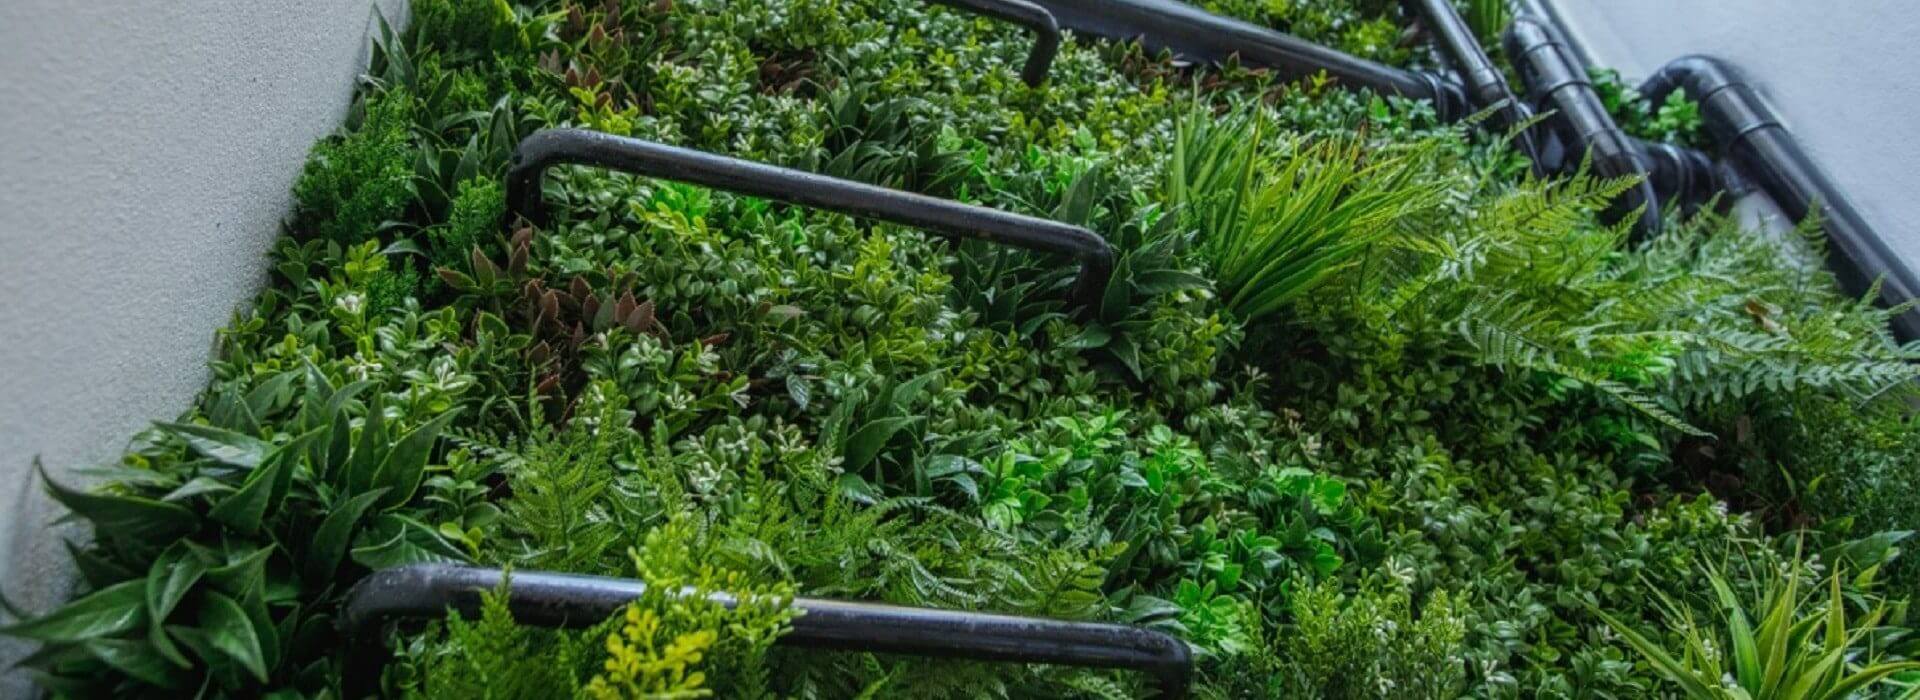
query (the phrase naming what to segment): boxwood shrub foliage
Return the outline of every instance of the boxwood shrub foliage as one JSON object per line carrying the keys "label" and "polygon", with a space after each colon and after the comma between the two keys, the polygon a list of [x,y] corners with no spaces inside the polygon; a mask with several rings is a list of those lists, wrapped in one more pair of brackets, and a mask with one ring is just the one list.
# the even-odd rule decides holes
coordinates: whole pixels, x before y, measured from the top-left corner
{"label": "boxwood shrub foliage", "polygon": [[[1893,555],[1915,519],[1911,359],[1883,333],[1884,312],[1840,295],[1816,265],[1817,237],[1776,241],[1709,214],[1639,246],[1594,217],[1624,185],[1584,176],[1538,182],[1499,140],[1436,124],[1426,105],[1274,80],[1234,65],[1199,73],[1133,47],[1070,42],[1039,89],[1016,78],[1030,39],[1017,29],[912,0],[415,1],[408,31],[382,30],[346,128],[313,149],[266,289],[219,334],[213,381],[191,412],[139,434],[93,490],[50,478],[47,487],[93,534],[70,548],[85,585],[66,607],[15,621],[6,632],[44,644],[24,666],[57,695],[338,697],[346,643],[336,625],[345,591],[371,570],[424,561],[639,577],[663,590],[732,591],[743,603],[731,611],[686,597],[647,596],[592,630],[556,632],[517,627],[497,590],[481,614],[386,631],[385,694],[446,697],[1139,696],[1150,691],[1131,673],[790,650],[775,646],[804,595],[1149,625],[1182,637],[1196,652],[1202,696],[1645,696],[1665,686],[1593,610],[1660,635],[1658,592],[1718,612],[1698,583],[1710,568],[1747,596],[1777,577],[1882,567],[1885,576],[1846,577],[1851,601],[1903,600],[1918,578]],[[670,183],[582,168],[559,169],[544,186],[555,223],[505,222],[501,178],[514,143],[536,129],[565,125],[631,135],[1060,219],[1100,231],[1120,254],[1106,297],[1081,313],[1065,306],[1071,263]],[[1896,653],[1904,620],[1889,619],[1873,654]],[[1795,569],[1793,542],[1823,554]]]}

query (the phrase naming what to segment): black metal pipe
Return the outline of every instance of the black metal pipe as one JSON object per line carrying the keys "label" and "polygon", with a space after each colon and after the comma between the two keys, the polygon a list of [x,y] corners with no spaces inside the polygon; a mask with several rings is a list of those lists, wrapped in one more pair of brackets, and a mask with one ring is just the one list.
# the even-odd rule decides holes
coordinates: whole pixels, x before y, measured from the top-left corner
{"label": "black metal pipe", "polygon": [[[809,648],[1137,670],[1154,676],[1163,698],[1184,698],[1191,679],[1191,652],[1184,642],[1165,634],[1131,626],[804,598],[792,601],[799,613],[778,644]],[[388,653],[380,643],[381,628],[391,620],[441,617],[451,609],[474,615],[481,604],[480,592],[497,589],[505,576],[508,582],[508,606],[519,624],[546,627],[582,628],[601,622],[644,593],[647,585],[635,580],[580,575],[519,571],[440,564],[418,564],[377,571],[359,582],[348,594],[341,622],[349,641],[348,667],[342,675],[347,698],[360,698],[375,690]],[[734,598],[720,593],[711,599],[732,606]]]}
{"label": "black metal pipe", "polygon": [[1027,27],[1035,33],[1035,41],[1022,71],[1022,80],[1030,86],[1037,86],[1044,82],[1061,44],[1061,32],[1053,15],[1044,8],[1026,0],[931,0],[940,4]]}
{"label": "black metal pipe", "polygon": [[[1658,104],[1674,91],[1683,89],[1700,107],[1709,135],[1724,160],[1731,163],[1797,221],[1817,212],[1838,256],[1831,259],[1843,287],[1856,294],[1864,294],[1876,279],[1881,280],[1880,301],[1890,306],[1914,299],[1920,292],[1920,280],[1912,268],[1904,265],[1846,198],[1815,165],[1798,142],[1752,89],[1722,62],[1709,56],[1685,56],[1667,64],[1645,82],[1640,90],[1647,100]],[[1920,340],[1920,311],[1909,310],[1890,320],[1893,330],[1902,341]]]}
{"label": "black metal pipe", "polygon": [[1323,72],[1345,87],[1370,89],[1378,93],[1432,101],[1442,120],[1455,121],[1472,113],[1463,87],[1438,74],[1405,70],[1362,59],[1251,23],[1218,15],[1179,0],[1034,0],[1053,14],[1063,27],[1082,33],[1122,41],[1138,39],[1151,50],[1168,50],[1189,59],[1218,63],[1236,54],[1244,64],[1275,69],[1287,78],[1301,78]]}
{"label": "black metal pipe", "polygon": [[[1450,0],[1408,0],[1419,14],[1449,63],[1465,84],[1474,107],[1481,110],[1493,109],[1499,126],[1509,130],[1527,123],[1533,117],[1529,106],[1512,93],[1502,72],[1493,62]],[[1531,129],[1515,132],[1514,145],[1533,162],[1536,175],[1546,175],[1545,163]]]}
{"label": "black metal pipe", "polygon": [[562,164],[592,165],[805,206],[913,226],[946,236],[975,238],[1038,251],[1073,255],[1081,268],[1071,297],[1076,304],[1092,308],[1103,296],[1115,257],[1107,241],[1086,228],[1044,219],[638,139],[579,129],[548,129],[523,138],[513,154],[507,176],[506,193],[509,222],[516,214],[540,223],[545,217],[540,185],[547,169]]}
{"label": "black metal pipe", "polygon": [[1660,200],[1651,182],[1652,165],[1644,150],[1613,121],[1585,72],[1555,28],[1543,21],[1526,15],[1516,17],[1505,35],[1506,49],[1538,109],[1554,109],[1557,115],[1550,121],[1570,163],[1590,156],[1594,172],[1605,177],[1639,176],[1644,179],[1626,194],[1613,213],[1618,216],[1639,208],[1634,227],[1637,235],[1643,238],[1657,234],[1661,226]]}

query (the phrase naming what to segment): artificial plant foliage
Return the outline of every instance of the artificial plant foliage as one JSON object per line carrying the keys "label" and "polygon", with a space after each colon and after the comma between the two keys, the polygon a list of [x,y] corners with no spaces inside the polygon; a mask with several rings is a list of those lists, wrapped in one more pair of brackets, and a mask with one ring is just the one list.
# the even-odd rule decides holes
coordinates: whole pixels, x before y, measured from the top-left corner
{"label": "artificial plant foliage", "polygon": [[[1201,70],[1128,46],[1069,41],[1040,87],[1018,79],[1032,37],[1017,28],[913,0],[417,1],[407,30],[381,29],[348,125],[313,149],[265,289],[221,331],[211,384],[190,412],[140,433],[93,489],[54,475],[47,488],[92,534],[70,548],[84,584],[69,604],[5,628],[43,645],[24,665],[56,695],[338,697],[346,649],[336,625],[348,586],[373,570],[429,561],[641,578],[659,590],[589,631],[556,632],[516,625],[497,590],[477,614],[379,631],[394,659],[376,686],[394,696],[1134,697],[1152,692],[1134,673],[782,649],[798,595],[1137,624],[1177,635],[1196,651],[1200,697],[1433,695],[1631,697],[1671,690],[1672,670],[1623,633],[1755,597],[1801,539],[1861,576],[1805,573],[1892,611],[1920,580],[1897,549],[1917,521],[1905,488],[1920,432],[1907,412],[1917,354],[1886,337],[1886,312],[1834,291],[1814,232],[1780,241],[1709,213],[1638,245],[1596,218],[1631,183],[1581,175],[1536,181],[1499,137],[1436,123],[1430,106],[1227,65]],[[1098,231],[1117,253],[1105,298],[1071,307],[1072,262],[594,168],[556,168],[541,188],[554,218],[539,226],[508,214],[502,178],[520,137],[557,126],[592,128],[1056,219]],[[1385,60],[1419,63],[1391,2],[1212,3]],[[1822,654],[1900,663],[1905,621],[1885,614],[1873,634],[1845,635]],[[729,591],[754,604],[728,610],[665,590]],[[1725,594],[1697,586],[1701,570],[1723,570]],[[1805,619],[1826,598],[1781,596]]]}

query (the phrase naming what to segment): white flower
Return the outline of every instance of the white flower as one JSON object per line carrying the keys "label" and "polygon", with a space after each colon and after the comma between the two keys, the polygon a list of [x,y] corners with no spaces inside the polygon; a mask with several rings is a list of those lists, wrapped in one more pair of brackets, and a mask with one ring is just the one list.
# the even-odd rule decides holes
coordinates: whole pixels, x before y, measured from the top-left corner
{"label": "white flower", "polygon": [[383,365],[376,360],[367,360],[362,356],[356,355],[353,362],[346,369],[349,375],[358,380],[366,380],[371,376],[383,370]]}
{"label": "white flower", "polygon": [[335,302],[335,306],[347,312],[347,313],[356,315],[360,314],[365,304],[364,294],[356,293],[343,294],[336,298]]}

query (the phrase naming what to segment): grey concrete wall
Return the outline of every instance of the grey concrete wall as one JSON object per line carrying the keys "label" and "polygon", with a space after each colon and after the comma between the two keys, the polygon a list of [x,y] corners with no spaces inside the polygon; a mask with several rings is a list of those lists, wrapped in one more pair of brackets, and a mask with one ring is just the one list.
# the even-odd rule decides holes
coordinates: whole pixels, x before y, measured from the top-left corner
{"label": "grey concrete wall", "polygon": [[1920,60],[1920,4],[1909,0],[1847,0],[1840,2],[1794,0],[1543,0],[1595,64],[1616,67],[1627,79],[1638,80],[1673,58],[1692,53],[1708,54],[1729,61],[1757,88],[1836,186],[1850,198],[1865,219],[1909,266],[1920,268],[1920,201],[1911,194],[1920,188],[1920,132],[1914,131],[1920,110],[1920,79],[1914,75]]}
{"label": "grey concrete wall", "polygon": [[[51,521],[57,515],[30,474],[36,455],[55,473],[112,460],[146,421],[177,416],[203,386],[214,333],[264,283],[267,252],[290,201],[290,187],[311,144],[342,121],[355,78],[365,66],[375,0],[192,0],[181,2],[73,2],[69,0],[0,1],[0,267],[0,585],[11,600],[42,611],[65,595],[70,581]],[[16,673],[0,685],[0,696],[20,696],[28,691]],[[400,17],[404,2],[379,0],[389,17]],[[10,666],[20,649],[0,648],[0,667]]]}

